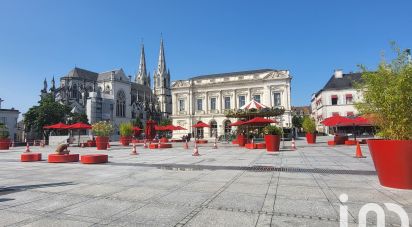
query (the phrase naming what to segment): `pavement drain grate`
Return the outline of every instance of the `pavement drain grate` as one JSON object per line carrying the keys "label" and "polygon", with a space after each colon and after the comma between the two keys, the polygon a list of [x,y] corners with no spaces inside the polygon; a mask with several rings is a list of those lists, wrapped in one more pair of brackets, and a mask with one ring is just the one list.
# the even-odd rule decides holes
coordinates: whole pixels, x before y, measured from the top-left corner
{"label": "pavement drain grate", "polygon": [[305,168],[285,167],[263,166],[224,166],[204,165],[182,164],[159,164],[137,163],[108,163],[108,165],[125,166],[151,167],[167,170],[182,171],[191,171],[214,170],[240,170],[244,171],[265,172],[277,172],[300,173],[308,173],[331,174],[337,174],[360,175],[376,175],[376,171],[366,170],[354,170],[334,169],[312,168]]}

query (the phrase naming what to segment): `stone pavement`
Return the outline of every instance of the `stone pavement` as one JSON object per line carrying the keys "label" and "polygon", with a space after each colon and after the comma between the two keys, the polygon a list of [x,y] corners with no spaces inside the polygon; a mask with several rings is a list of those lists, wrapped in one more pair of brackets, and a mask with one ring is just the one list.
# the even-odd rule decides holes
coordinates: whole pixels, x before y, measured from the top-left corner
{"label": "stone pavement", "polygon": [[[249,150],[230,144],[218,144],[219,150],[212,149],[213,144],[199,145],[200,157],[192,157],[193,141],[189,150],[183,149],[183,143],[175,143],[173,149],[148,150],[139,145],[137,149],[140,154],[136,156],[130,156],[131,148],[113,144],[109,151],[98,151],[94,148],[71,148],[72,153],[108,153],[110,163],[99,165],[86,165],[78,163],[64,164],[50,164],[45,161],[32,163],[19,163],[20,153],[24,152],[25,147],[13,148],[8,151],[0,151],[0,226],[237,226],[339,226],[340,194],[347,193],[349,200],[343,204],[349,207],[349,226],[358,226],[358,211],[365,203],[376,203],[382,206],[386,202],[400,204],[412,220],[412,190],[397,190],[380,186],[366,145],[362,145],[362,151],[368,158],[360,159],[353,158],[356,146],[339,146],[331,147],[326,145],[327,137],[321,137],[316,145],[307,145],[303,138],[297,141],[298,150],[293,151],[288,147],[277,153],[270,154],[262,150]],[[400,221],[396,214],[386,210],[386,225],[400,226]],[[53,150],[52,147],[30,147],[33,152],[42,152],[44,161]],[[376,216],[369,215],[368,224],[376,223]],[[291,142],[284,142],[289,147]]]}

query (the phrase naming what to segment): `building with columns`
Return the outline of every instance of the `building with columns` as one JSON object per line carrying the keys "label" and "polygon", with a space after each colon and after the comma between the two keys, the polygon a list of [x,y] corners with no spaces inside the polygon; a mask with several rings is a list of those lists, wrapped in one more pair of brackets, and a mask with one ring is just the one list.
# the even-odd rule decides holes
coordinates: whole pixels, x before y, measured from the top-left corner
{"label": "building with columns", "polygon": [[189,133],[193,133],[192,125],[196,124],[199,120],[211,125],[211,128],[205,128],[203,134],[205,138],[210,138],[230,132],[233,129],[228,125],[236,121],[236,119],[225,117],[225,111],[238,109],[246,103],[253,99],[269,107],[284,107],[285,113],[277,119],[282,127],[291,127],[291,76],[288,70],[261,69],[257,70],[216,74],[191,77],[190,79],[184,80],[180,80],[172,82],[172,101],[173,105],[172,112],[173,125],[179,125],[187,129],[173,132],[173,137],[178,138]]}
{"label": "building with columns", "polygon": [[335,70],[334,74],[333,74],[329,80],[322,89],[312,95],[311,102],[311,116],[315,119],[318,131],[320,132],[329,133],[329,127],[325,127],[321,122],[325,119],[332,116],[336,115],[345,116],[354,116],[358,114],[358,112],[354,105],[354,103],[362,100],[362,95],[359,91],[354,88],[354,83],[361,81],[361,73],[354,73],[344,74],[342,70]]}
{"label": "building with columns", "polygon": [[47,80],[44,81],[44,87],[41,92],[42,96],[51,93],[56,100],[71,107],[72,112],[88,114],[87,115],[90,124],[103,120],[109,121],[113,123],[115,130],[113,139],[117,138],[119,134],[119,125],[123,122],[129,122],[133,119],[140,118],[144,124],[146,120],[151,119],[159,121],[161,118],[168,117],[171,113],[170,74],[166,67],[163,39],[161,39],[158,63],[158,67],[155,71],[154,76],[154,85],[152,89],[150,74],[147,72],[144,45],[141,46],[140,61],[138,71],[132,80],[132,76],[127,76],[123,69],[116,69],[99,73],[75,67],[67,74],[60,78],[60,86],[57,88],[53,77],[50,90],[48,89]]}

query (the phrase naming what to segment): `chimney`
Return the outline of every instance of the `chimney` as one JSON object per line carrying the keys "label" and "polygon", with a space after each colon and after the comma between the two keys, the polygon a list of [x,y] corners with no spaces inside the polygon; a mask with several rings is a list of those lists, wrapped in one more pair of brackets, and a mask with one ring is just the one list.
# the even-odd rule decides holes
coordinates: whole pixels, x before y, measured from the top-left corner
{"label": "chimney", "polygon": [[343,71],[339,69],[338,69],[334,71],[334,77],[337,78],[343,78]]}

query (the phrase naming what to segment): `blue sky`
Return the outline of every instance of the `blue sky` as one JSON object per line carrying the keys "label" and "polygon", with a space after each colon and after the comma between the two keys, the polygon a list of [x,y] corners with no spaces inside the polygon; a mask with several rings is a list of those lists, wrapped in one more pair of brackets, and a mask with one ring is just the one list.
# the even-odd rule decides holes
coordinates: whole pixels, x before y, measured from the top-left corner
{"label": "blue sky", "polygon": [[0,0],[0,98],[4,99],[3,108],[14,107],[24,112],[38,101],[44,78],[51,79],[53,75],[59,78],[75,66],[98,72],[122,67],[127,74],[134,75],[138,67],[139,55],[139,48],[142,38],[145,46],[148,69],[152,74],[156,64],[159,47],[160,34],[163,33],[167,64],[170,69],[173,80],[182,79],[195,75],[247,70],[263,68],[288,69],[293,76],[292,85],[292,105],[307,105],[310,101],[311,94],[321,88],[330,77],[334,69],[342,69],[346,72],[357,71],[359,63],[374,68],[381,58],[381,51],[390,52],[389,41],[396,41],[401,48],[412,48],[412,1],[357,1],[353,0],[339,1],[263,1],[182,0],[178,1],[72,0],[61,1],[49,0]]}

